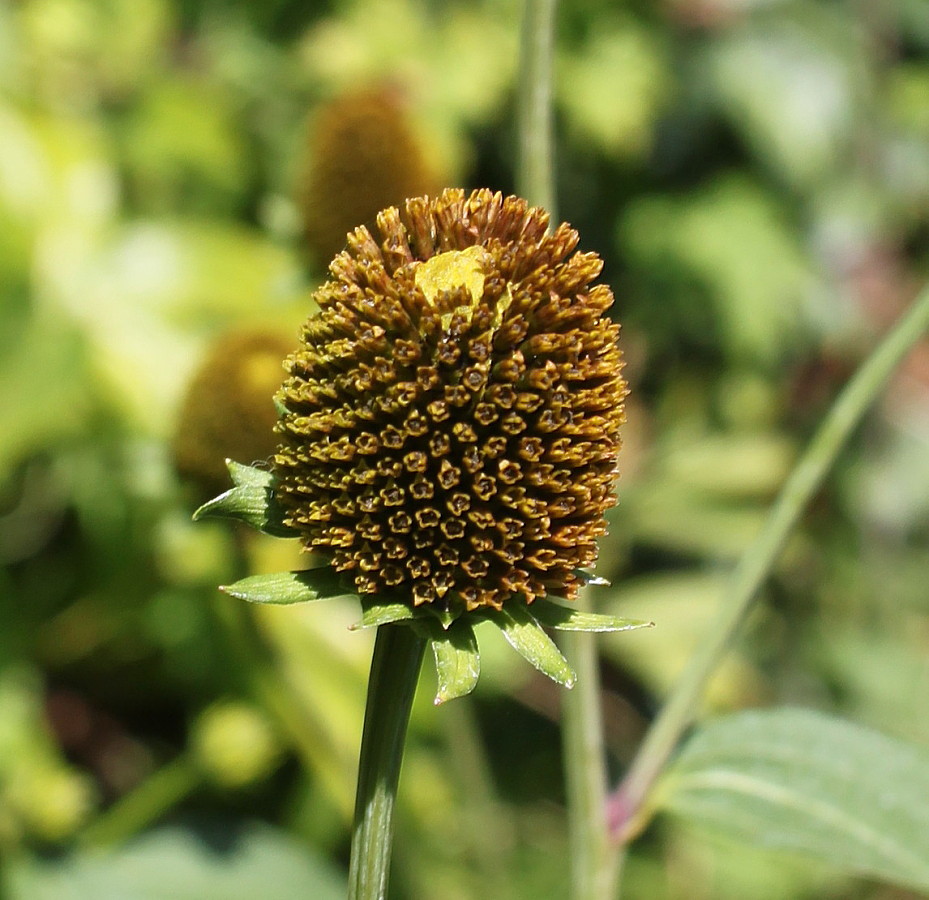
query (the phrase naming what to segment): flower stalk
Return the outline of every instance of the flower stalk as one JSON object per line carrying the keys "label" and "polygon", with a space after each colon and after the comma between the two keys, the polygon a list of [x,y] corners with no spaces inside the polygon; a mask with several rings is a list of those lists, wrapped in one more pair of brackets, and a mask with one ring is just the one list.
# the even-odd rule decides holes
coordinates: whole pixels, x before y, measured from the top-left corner
{"label": "flower stalk", "polygon": [[526,0],[524,7],[521,38],[517,111],[518,151],[516,174],[517,192],[531,203],[547,210],[553,221],[556,219],[556,197],[555,193],[552,112],[552,76],[554,37],[554,23],[557,0]]}
{"label": "flower stalk", "polygon": [[377,900],[386,896],[393,832],[393,813],[406,733],[413,699],[425,650],[425,640],[411,627],[391,624],[378,627],[370,674],[360,758],[349,873],[349,900]]}
{"label": "flower stalk", "polygon": [[[562,732],[570,844],[572,896],[577,900],[607,900],[615,895],[617,870],[607,828],[606,807],[607,789],[606,758],[600,698],[601,692],[595,637],[590,633],[576,632],[563,635],[562,648],[578,675],[574,690],[562,696]],[[545,207],[554,219],[557,200],[554,170],[552,98],[555,16],[557,0],[526,0],[523,16],[518,111],[518,157],[516,177],[518,191],[532,203]],[[587,588],[578,594],[578,608],[588,612],[592,609]]]}
{"label": "flower stalk", "polygon": [[[575,690],[562,695],[563,720],[562,725],[572,879],[572,896],[578,900],[606,900],[616,895],[616,858],[606,826],[607,776],[601,701],[601,688],[596,645],[593,634],[578,632],[564,635],[561,643],[567,657],[576,668],[578,679]],[[579,594],[578,605],[585,610],[590,606],[589,588]]]}

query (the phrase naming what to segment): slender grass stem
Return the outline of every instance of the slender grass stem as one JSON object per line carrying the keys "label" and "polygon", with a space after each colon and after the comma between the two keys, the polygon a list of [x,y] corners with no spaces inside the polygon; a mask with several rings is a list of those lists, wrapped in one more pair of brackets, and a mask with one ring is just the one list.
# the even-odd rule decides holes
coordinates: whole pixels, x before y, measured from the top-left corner
{"label": "slender grass stem", "polygon": [[360,757],[349,875],[349,900],[378,900],[386,896],[393,831],[393,811],[408,722],[425,648],[425,640],[407,626],[385,625],[378,628],[372,660]]}
{"label": "slender grass stem", "polygon": [[554,179],[552,124],[552,69],[556,0],[526,0],[523,13],[517,105],[518,153],[516,171],[516,191],[533,205],[542,207],[548,211],[553,222],[556,217],[556,201]]}
{"label": "slender grass stem", "polygon": [[651,727],[622,783],[610,799],[610,826],[614,841],[625,845],[643,828],[649,818],[648,799],[653,787],[684,732],[695,717],[708,680],[732,642],[761,585],[769,575],[787,539],[848,438],[879,393],[890,374],[929,327],[929,292],[926,288],[844,388],[786,482],[756,542],[745,552],[732,577],[726,599],[716,621],[679,679],[668,700]]}
{"label": "slender grass stem", "polygon": [[82,832],[77,842],[84,849],[101,849],[121,844],[155,822],[171,810],[200,786],[204,780],[199,768],[191,757],[186,754],[178,757],[156,771],[134,789],[121,798]]}

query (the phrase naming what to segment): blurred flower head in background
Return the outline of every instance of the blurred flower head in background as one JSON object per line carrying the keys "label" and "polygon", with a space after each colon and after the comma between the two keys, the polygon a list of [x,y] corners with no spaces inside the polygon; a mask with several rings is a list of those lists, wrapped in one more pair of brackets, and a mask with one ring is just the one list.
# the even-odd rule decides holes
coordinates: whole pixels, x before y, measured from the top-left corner
{"label": "blurred flower head in background", "polygon": [[309,124],[304,167],[297,189],[297,200],[302,217],[306,243],[318,263],[325,263],[345,246],[347,233],[362,223],[372,228],[378,212],[407,198],[435,192],[441,186],[424,151],[424,143],[417,133],[401,88],[386,82],[343,91],[317,111]]}
{"label": "blurred flower head in background", "polygon": [[259,461],[267,459],[274,451],[273,427],[277,417],[271,397],[280,384],[283,357],[293,349],[293,342],[280,333],[256,330],[237,330],[226,333],[213,344],[188,388],[179,417],[173,445],[174,464],[179,474],[197,487],[199,495],[210,496],[224,489],[228,478],[224,460],[229,458]]}

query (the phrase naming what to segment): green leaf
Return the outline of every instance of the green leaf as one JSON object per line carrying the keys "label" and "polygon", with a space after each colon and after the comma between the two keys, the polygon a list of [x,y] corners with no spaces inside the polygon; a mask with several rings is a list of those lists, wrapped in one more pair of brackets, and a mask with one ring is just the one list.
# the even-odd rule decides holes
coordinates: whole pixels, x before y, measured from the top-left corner
{"label": "green leaf", "polygon": [[653,622],[644,621],[588,612],[562,605],[551,598],[543,598],[533,601],[532,612],[536,619],[544,626],[559,630],[597,632],[615,632],[655,626]]}
{"label": "green leaf", "polygon": [[363,613],[360,621],[350,626],[351,630],[378,626],[413,619],[415,614],[413,609],[409,604],[398,601],[385,601],[370,595],[361,597]]}
{"label": "green leaf", "polygon": [[298,537],[299,532],[284,523],[284,511],[274,496],[274,478],[272,472],[226,460],[233,481],[234,487],[200,507],[193,515],[194,521],[207,517],[226,517],[238,519],[266,533],[281,537]]}
{"label": "green leaf", "polygon": [[568,688],[572,688],[576,680],[576,674],[528,608],[517,601],[500,610],[491,610],[486,613],[487,618],[499,628],[508,642],[531,664],[554,681]]}
{"label": "green leaf", "polygon": [[343,587],[340,575],[330,565],[318,568],[300,571],[251,576],[219,589],[232,596],[254,603],[285,605],[357,595]]}
{"label": "green leaf", "polygon": [[427,615],[432,617],[441,624],[442,628],[446,630],[464,613],[464,606],[452,606],[452,608],[447,608],[443,606],[431,603],[426,603],[416,609],[417,614]]}
{"label": "green leaf", "polygon": [[126,900],[199,900],[222,897],[226,900],[287,900],[296,896],[325,900],[344,898],[347,892],[344,873],[310,845],[303,845],[286,832],[265,825],[218,818],[195,827],[162,827],[141,835],[112,853],[76,854],[48,859],[32,859],[21,855],[4,870],[0,885],[6,896],[20,900],[79,900],[90,897]]}
{"label": "green leaf", "polygon": [[791,709],[740,713],[711,722],[693,734],[668,772],[656,799],[659,806],[692,823],[714,829],[744,842],[812,857],[847,871],[922,890],[929,889],[929,750],[820,713]]}
{"label": "green leaf", "polygon": [[480,672],[480,656],[476,639],[471,625],[462,619],[457,619],[447,630],[436,620],[430,621],[431,643],[435,661],[438,680],[437,694],[434,701],[436,705],[464,696],[473,691],[478,681]]}

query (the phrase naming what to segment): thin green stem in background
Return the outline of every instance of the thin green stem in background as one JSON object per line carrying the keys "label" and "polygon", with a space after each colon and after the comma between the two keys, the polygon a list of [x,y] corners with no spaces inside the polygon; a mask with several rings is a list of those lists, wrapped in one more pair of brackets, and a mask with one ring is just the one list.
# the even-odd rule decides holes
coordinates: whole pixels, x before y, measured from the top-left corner
{"label": "thin green stem in background", "polygon": [[557,216],[554,180],[552,125],[552,67],[556,0],[526,0],[523,13],[517,106],[518,153],[516,169],[516,181],[517,193],[533,205],[542,207],[548,211],[553,222]]}
{"label": "thin green stem in background", "polygon": [[[563,720],[562,725],[571,858],[572,896],[577,900],[609,900],[616,895],[616,861],[606,824],[607,781],[598,660],[594,634],[583,632],[564,633],[561,643],[578,676],[575,689],[562,695]],[[590,610],[589,589],[584,589],[578,600],[579,608]]]}
{"label": "thin green stem in background", "polygon": [[393,831],[393,811],[408,722],[425,648],[425,640],[407,625],[385,625],[378,628],[372,660],[360,757],[349,875],[349,900],[378,900],[386,896]]}
{"label": "thin green stem in background", "polygon": [[83,830],[78,839],[78,844],[84,848],[102,849],[119,845],[147,828],[173,809],[205,782],[200,769],[190,754],[184,754],[163,766],[122,797]]}
{"label": "thin green stem in background", "polygon": [[473,697],[466,695],[442,706],[441,715],[451,768],[450,777],[454,779],[458,801],[458,811],[468,843],[469,869],[473,870],[473,896],[494,897],[504,892],[511,878],[509,862],[513,847],[511,808],[499,800],[475,712]]}
{"label": "thin green stem in background", "polygon": [[628,772],[610,801],[610,821],[614,840],[626,844],[647,824],[649,794],[684,732],[693,721],[707,683],[733,639],[759,589],[771,571],[789,535],[834,462],[844,443],[879,393],[891,373],[929,327],[929,291],[927,287],[878,346],[841,393],[777,498],[760,536],[746,552],[734,572],[727,597],[716,621],[676,684],[669,699],[653,723]]}
{"label": "thin green stem in background", "polygon": [[[565,635],[563,639],[566,654],[579,676],[574,690],[563,695],[563,743],[571,854],[572,896],[577,900],[606,900],[614,895],[616,858],[610,846],[607,828],[605,755],[600,700],[600,685],[595,638],[593,634],[580,632]],[[516,179],[518,192],[532,204],[546,208],[554,222],[557,216],[552,123],[552,77],[556,0],[526,0],[523,19],[518,106],[518,157]],[[587,600],[582,598],[579,603],[586,607]]]}

